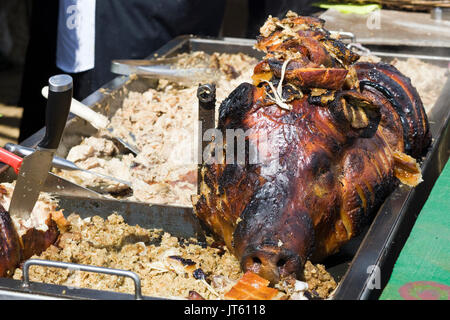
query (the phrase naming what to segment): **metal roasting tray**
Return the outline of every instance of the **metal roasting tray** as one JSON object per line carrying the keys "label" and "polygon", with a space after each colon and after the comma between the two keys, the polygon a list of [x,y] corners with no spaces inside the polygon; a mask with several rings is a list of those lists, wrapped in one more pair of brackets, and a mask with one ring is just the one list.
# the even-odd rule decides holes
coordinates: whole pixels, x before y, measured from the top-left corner
{"label": "metal roasting tray", "polygon": [[[415,188],[400,186],[389,196],[374,217],[370,225],[358,236],[342,247],[340,252],[328,258],[323,262],[328,270],[340,283],[332,299],[376,299],[388,281],[396,259],[401,250],[418,215],[449,156],[450,142],[449,122],[450,114],[450,79],[448,79],[437,102],[428,116],[433,137],[432,145],[421,163],[424,181]],[[60,206],[66,213],[77,212],[83,217],[98,215],[106,217],[114,211],[123,215],[126,223],[137,224],[145,228],[160,227],[178,237],[200,236],[196,219],[164,219],[165,206],[150,206],[157,217],[156,222],[145,216],[145,212],[137,210],[124,201],[114,200],[105,200],[100,203],[89,199],[61,197]],[[102,268],[93,268],[88,271],[114,274],[130,277],[135,281],[136,292],[128,294],[31,282],[0,277],[0,299],[153,299],[157,298],[141,296],[139,282],[133,274],[127,271]],[[180,36],[169,42],[148,58],[170,57],[180,53],[196,51],[228,53],[244,53],[261,59],[262,54],[252,48],[255,41],[247,39],[229,38],[199,38],[192,36]],[[82,101],[83,103],[110,117],[121,107],[123,100],[129,91],[142,92],[157,85],[157,80],[118,76]],[[85,121],[70,114],[58,154],[65,157],[72,146],[79,144],[82,137],[94,134],[96,130]],[[24,266],[24,270],[34,264],[49,265],[61,268],[81,269],[80,265],[29,260]],[[44,127],[20,144],[33,148],[42,139],[45,131]],[[0,182],[10,181],[15,178],[12,170],[0,165]],[[388,61],[399,55],[389,49],[383,51],[383,47],[377,47],[377,51],[383,52],[383,58]],[[427,62],[447,66],[449,62],[430,58]],[[179,207],[180,211],[191,212],[191,208]],[[399,45],[394,51],[402,49]],[[409,58],[415,54],[406,54]]]}

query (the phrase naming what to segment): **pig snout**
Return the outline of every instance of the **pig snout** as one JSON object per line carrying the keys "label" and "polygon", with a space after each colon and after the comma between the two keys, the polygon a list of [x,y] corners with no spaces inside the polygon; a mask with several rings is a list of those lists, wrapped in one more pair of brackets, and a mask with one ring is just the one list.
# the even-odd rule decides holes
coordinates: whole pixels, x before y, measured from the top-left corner
{"label": "pig snout", "polygon": [[279,282],[281,278],[290,275],[294,275],[297,277],[303,268],[303,264],[299,256],[299,255],[288,249],[272,245],[266,245],[262,246],[251,246],[246,249],[246,253],[241,260],[242,267],[244,271],[250,271],[268,280],[273,284],[275,284]]}

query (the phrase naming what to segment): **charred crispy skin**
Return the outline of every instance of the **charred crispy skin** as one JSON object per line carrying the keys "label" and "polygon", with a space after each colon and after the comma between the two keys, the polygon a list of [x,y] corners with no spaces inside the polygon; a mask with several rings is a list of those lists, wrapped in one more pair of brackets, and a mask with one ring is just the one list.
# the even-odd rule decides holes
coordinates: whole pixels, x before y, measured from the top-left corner
{"label": "charred crispy skin", "polygon": [[23,246],[22,249],[22,256],[23,260],[28,259],[34,255],[39,255],[44,251],[52,244],[56,241],[59,235],[59,230],[55,222],[49,217],[46,222],[48,229],[47,231],[38,230],[34,228],[30,228],[21,238]]}
{"label": "charred crispy skin", "polygon": [[[368,214],[395,186],[393,174],[393,158],[386,142],[377,135],[370,139],[358,139],[349,147],[349,143],[358,130],[335,120],[330,108],[310,105],[306,98],[294,101],[292,112],[282,110],[275,105],[259,107],[260,100],[250,104],[237,104],[235,95],[252,97],[257,90],[249,84],[243,84],[221,105],[221,114],[228,114],[227,118],[220,119],[219,128],[223,130],[240,128],[271,132],[267,145],[259,145],[260,150],[270,150],[277,140],[280,146],[279,157],[258,165],[220,164],[205,166],[202,171],[202,193],[196,205],[196,212],[241,260],[244,269],[253,271],[270,280],[295,272],[299,275],[307,258],[320,259],[336,251],[338,247],[358,232]],[[232,112],[224,112],[229,107],[233,109],[248,110],[239,123]],[[250,144],[256,143],[257,136],[249,137]]]}
{"label": "charred crispy skin", "polygon": [[[272,34],[259,38],[257,46],[268,54],[255,69],[254,84],[244,83],[237,87],[220,106],[218,127],[225,137],[227,129],[251,130],[246,140],[250,149],[256,149],[261,156],[258,164],[250,164],[247,151],[245,164],[229,164],[222,162],[202,166],[200,181],[200,193],[194,200],[194,211],[241,261],[243,269],[258,274],[274,283],[284,276],[292,274],[299,276],[307,259],[318,261],[335,252],[347,241],[358,234],[389,193],[401,182],[416,185],[420,180],[420,169],[413,158],[403,152],[418,158],[430,144],[430,136],[427,119],[420,98],[408,79],[392,67],[381,64],[354,64],[356,55],[343,48],[343,44],[329,38],[320,20],[292,15],[281,22],[274,21],[275,27],[266,24],[261,30],[271,30]],[[321,45],[323,50],[314,49],[321,61],[329,61],[324,58],[327,54],[331,57],[327,66],[317,68],[325,73],[337,66],[348,73],[350,77],[330,77],[326,80],[302,82],[302,72],[289,75],[294,70],[306,70],[297,61],[312,63],[310,54],[301,59],[302,55],[313,50],[303,50],[301,46],[314,46]],[[275,95],[273,88],[283,82],[282,99],[290,108],[271,98]],[[290,27],[288,33],[278,29],[278,24]],[[292,48],[299,48],[300,54],[285,53]],[[295,63],[285,63],[290,55],[296,57]],[[316,41],[305,42],[302,38],[308,35]],[[295,21],[308,21],[306,25],[298,26]],[[283,63],[286,69],[285,78],[281,79]],[[268,79],[275,84],[271,88],[267,83]],[[283,41],[290,41],[289,45],[283,46]]]}
{"label": "charred crispy skin", "polygon": [[14,271],[21,259],[21,247],[18,235],[16,231],[12,221],[7,211],[0,204],[0,277],[10,276]]}
{"label": "charred crispy skin", "polygon": [[225,294],[225,298],[229,300],[270,300],[274,298],[279,294],[278,290],[268,287],[269,281],[266,280],[251,272],[246,272],[236,285],[232,287],[230,291]]}
{"label": "charred crispy skin", "polygon": [[417,91],[412,85],[410,79],[401,74],[396,68],[391,65],[380,63],[375,64],[365,63],[357,63],[356,68],[361,85],[365,88],[372,87],[378,96],[389,101],[389,105],[394,113],[398,115],[403,129],[403,134],[404,148],[405,152],[416,158],[422,154],[424,146],[428,146],[431,140],[431,134],[429,130],[429,123],[419,95]]}
{"label": "charred crispy skin", "polygon": [[[302,87],[318,88],[333,89],[337,89],[341,88],[345,80],[348,71],[344,69],[339,69],[335,68],[331,69],[315,68],[298,68],[300,69],[290,70],[288,69],[286,73],[286,79],[292,83]],[[281,76],[281,73],[275,73],[276,76]]]}
{"label": "charred crispy skin", "polygon": [[7,213],[0,204],[0,277],[7,277],[12,275],[21,262],[28,259],[34,255],[40,254],[56,241],[59,235],[59,231],[55,222],[50,218],[47,220],[48,230],[44,231],[31,228],[23,235],[19,237],[13,224],[8,212]]}

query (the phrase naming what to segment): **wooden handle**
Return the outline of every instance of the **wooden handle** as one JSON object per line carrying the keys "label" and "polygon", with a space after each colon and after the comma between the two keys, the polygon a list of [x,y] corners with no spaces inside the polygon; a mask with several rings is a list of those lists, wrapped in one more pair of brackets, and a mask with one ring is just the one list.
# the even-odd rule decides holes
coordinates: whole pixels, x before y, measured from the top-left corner
{"label": "wooden handle", "polygon": [[[109,124],[109,120],[104,116],[94,111],[90,108],[82,103],[72,98],[71,106],[70,108],[70,112],[87,121],[93,126],[97,129],[105,129]],[[42,95],[46,98],[48,98],[48,86],[45,86],[42,90]]]}

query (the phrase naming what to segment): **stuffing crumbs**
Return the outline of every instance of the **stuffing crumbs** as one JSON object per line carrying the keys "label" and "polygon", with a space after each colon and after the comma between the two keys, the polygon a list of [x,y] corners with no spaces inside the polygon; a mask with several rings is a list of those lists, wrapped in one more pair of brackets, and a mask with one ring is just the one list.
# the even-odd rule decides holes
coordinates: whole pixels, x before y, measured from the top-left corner
{"label": "stuffing crumbs", "polygon": [[[143,93],[129,92],[121,107],[111,119],[111,126],[115,129],[114,134],[136,145],[141,152],[136,157],[131,154],[122,154],[110,139],[111,133],[106,130],[100,131],[93,137],[85,138],[81,144],[72,148],[67,157],[80,167],[132,182],[132,191],[126,185],[96,177],[87,173],[71,171],[63,171],[58,174],[77,183],[100,192],[112,194],[115,198],[162,204],[174,204],[192,206],[190,196],[196,193],[197,168],[196,153],[196,133],[198,114],[197,86],[183,86],[161,79],[157,88],[152,88]],[[238,85],[245,81],[249,82],[257,59],[243,54],[216,54],[209,55],[202,52],[196,52],[189,54],[182,54],[178,56],[177,66],[181,68],[194,67],[209,67],[220,72],[220,78],[216,84],[217,111],[220,104]],[[135,139],[130,139],[131,132]]]}
{"label": "stuffing crumbs", "polygon": [[[69,224],[67,231],[61,234],[57,242],[35,258],[114,268],[133,271],[140,276],[143,296],[183,299],[197,295],[205,299],[224,299],[224,295],[234,286],[243,275],[238,260],[224,247],[219,245],[208,237],[206,243],[200,243],[195,239],[181,240],[157,229],[150,230],[126,224],[120,215],[112,214],[106,219],[96,216],[84,220],[74,213],[67,218]],[[35,281],[70,286],[129,293],[134,293],[134,285],[131,279],[103,274],[34,266],[30,270],[30,280]],[[321,264],[315,266],[307,262],[304,275],[309,294],[313,297],[327,298],[337,285]],[[285,298],[295,298],[293,287],[295,283],[286,282],[277,288],[283,293]],[[17,269],[14,275],[14,279],[21,279],[23,270]]]}

